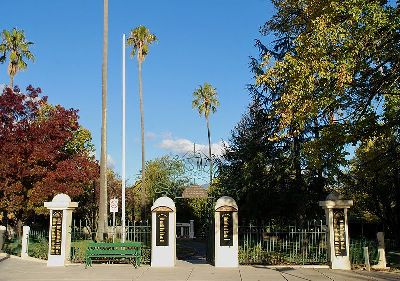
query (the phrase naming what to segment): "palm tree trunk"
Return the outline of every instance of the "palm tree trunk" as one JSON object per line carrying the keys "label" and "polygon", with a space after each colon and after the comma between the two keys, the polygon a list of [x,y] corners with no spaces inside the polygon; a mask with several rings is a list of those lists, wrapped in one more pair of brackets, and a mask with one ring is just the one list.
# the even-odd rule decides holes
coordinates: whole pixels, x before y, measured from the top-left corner
{"label": "palm tree trunk", "polygon": [[107,146],[107,81],[108,59],[108,0],[104,0],[104,20],[103,43],[103,53],[102,76],[102,117],[101,140],[101,145],[100,168],[100,200],[99,209],[98,232],[98,238],[101,242],[103,239],[103,233],[107,233],[107,216],[108,218],[107,209]]}
{"label": "palm tree trunk", "polygon": [[9,86],[12,90],[13,87],[13,85],[14,77],[16,72],[14,72],[14,69],[12,64],[11,61],[10,61],[8,65],[7,72],[9,74],[10,78],[10,82]]}
{"label": "palm tree trunk", "polygon": [[141,170],[142,176],[142,183],[141,196],[142,218],[144,218],[145,212],[144,207],[145,209],[145,203],[146,189],[145,182],[146,184],[145,177],[145,149],[144,128],[144,116],[143,103],[142,82],[142,61],[138,59],[139,90],[140,103],[141,125],[141,147],[142,153],[141,157],[142,171]]}
{"label": "palm tree trunk", "polygon": [[212,181],[213,175],[212,177],[213,164],[212,159],[211,144],[210,131],[209,120],[207,116],[206,118],[207,127],[208,137],[209,152],[210,168],[210,181],[209,185],[213,184],[212,183]]}

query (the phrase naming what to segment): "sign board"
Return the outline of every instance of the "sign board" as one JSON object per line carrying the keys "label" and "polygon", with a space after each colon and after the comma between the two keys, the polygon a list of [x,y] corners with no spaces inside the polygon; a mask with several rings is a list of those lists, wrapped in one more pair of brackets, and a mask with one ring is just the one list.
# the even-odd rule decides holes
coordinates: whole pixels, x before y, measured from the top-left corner
{"label": "sign board", "polygon": [[54,210],[52,211],[51,232],[51,249],[50,254],[53,255],[61,255],[62,234],[62,229],[63,211],[61,210]]}
{"label": "sign board", "polygon": [[194,186],[186,187],[183,192],[182,195],[183,198],[208,198],[207,189],[200,187],[202,186],[196,186],[196,185]]}
{"label": "sign board", "polygon": [[110,199],[110,212],[114,213],[117,212],[118,212],[118,199]]}
{"label": "sign board", "polygon": [[233,212],[220,212],[220,246],[233,246]]}
{"label": "sign board", "polygon": [[346,256],[347,254],[346,244],[345,225],[345,220],[344,209],[334,209],[333,212],[333,221],[334,239],[334,243],[335,255],[338,256]]}
{"label": "sign board", "polygon": [[160,212],[156,212],[156,246],[169,246],[169,239],[168,235],[169,227],[169,212],[159,211]]}

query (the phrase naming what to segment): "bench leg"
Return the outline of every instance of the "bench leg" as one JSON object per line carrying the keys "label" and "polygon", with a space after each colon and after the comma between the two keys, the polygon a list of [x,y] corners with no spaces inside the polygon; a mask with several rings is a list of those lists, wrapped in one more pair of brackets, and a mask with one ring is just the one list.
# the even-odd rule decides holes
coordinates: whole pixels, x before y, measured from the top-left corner
{"label": "bench leg", "polygon": [[86,263],[86,265],[92,267],[92,261],[90,257],[88,257]]}

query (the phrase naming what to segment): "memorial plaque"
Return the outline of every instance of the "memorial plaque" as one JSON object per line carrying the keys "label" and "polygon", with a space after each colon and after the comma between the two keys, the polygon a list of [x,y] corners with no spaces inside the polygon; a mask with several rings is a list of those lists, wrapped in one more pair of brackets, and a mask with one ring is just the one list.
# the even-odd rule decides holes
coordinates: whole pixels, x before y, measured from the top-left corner
{"label": "memorial plaque", "polygon": [[220,246],[233,246],[233,212],[220,212]]}
{"label": "memorial plaque", "polygon": [[61,251],[62,233],[62,229],[63,211],[59,210],[53,210],[52,212],[52,216],[51,237],[51,249],[50,254],[53,255],[61,255]]}
{"label": "memorial plaque", "polygon": [[156,212],[156,246],[168,246],[169,244],[169,239],[168,235],[169,227],[169,212],[159,211],[160,212]]}
{"label": "memorial plaque", "polygon": [[187,187],[183,190],[182,197],[185,198],[207,198],[208,196],[207,190],[206,189],[199,186],[189,186],[191,187]]}
{"label": "memorial plaque", "polygon": [[338,256],[347,256],[346,243],[345,224],[345,220],[344,209],[334,209],[333,212],[333,221],[334,239],[334,243],[335,255]]}

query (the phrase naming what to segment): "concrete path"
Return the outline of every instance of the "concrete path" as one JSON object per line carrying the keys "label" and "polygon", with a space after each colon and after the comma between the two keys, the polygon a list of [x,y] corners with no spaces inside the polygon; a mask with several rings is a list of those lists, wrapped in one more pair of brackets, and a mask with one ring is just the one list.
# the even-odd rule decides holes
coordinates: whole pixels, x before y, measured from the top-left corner
{"label": "concrete path", "polygon": [[62,280],[73,280],[77,281],[92,280],[131,280],[156,281],[160,280],[167,281],[171,280],[178,281],[184,280],[197,281],[203,280],[212,281],[285,281],[353,281],[357,280],[364,281],[370,280],[379,281],[389,281],[400,280],[400,274],[396,273],[353,271],[342,271],[330,270],[326,268],[293,268],[289,267],[271,268],[252,266],[241,266],[236,269],[221,269],[205,264],[192,264],[188,262],[178,261],[176,267],[171,269],[153,268],[146,266],[142,266],[136,269],[130,265],[104,265],[96,264],[91,268],[85,269],[84,265],[80,264],[57,268],[48,268],[44,262],[32,261],[28,261],[13,257],[4,259],[0,263],[0,280],[3,281]]}

